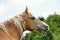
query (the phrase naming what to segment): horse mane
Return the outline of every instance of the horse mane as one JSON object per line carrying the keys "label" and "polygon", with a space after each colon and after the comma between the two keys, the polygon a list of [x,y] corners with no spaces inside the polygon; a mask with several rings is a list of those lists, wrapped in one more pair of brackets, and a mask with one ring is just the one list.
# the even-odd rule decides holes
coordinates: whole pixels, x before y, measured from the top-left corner
{"label": "horse mane", "polygon": [[[20,35],[22,35],[22,34],[25,29],[24,19],[23,19],[22,15],[18,15],[2,23],[0,23],[0,29],[1,29],[8,35],[10,36],[8,37],[11,37],[8,32],[7,30],[8,30],[6,27],[6,26],[9,22],[13,24],[14,24],[18,31],[19,31]],[[7,23],[7,24],[6,25],[6,23]]]}
{"label": "horse mane", "polygon": [[[23,32],[25,29],[24,19],[23,19],[22,15],[18,15],[9,20],[13,21],[13,22],[17,27],[18,30]],[[23,28],[23,29],[22,30],[22,28]]]}

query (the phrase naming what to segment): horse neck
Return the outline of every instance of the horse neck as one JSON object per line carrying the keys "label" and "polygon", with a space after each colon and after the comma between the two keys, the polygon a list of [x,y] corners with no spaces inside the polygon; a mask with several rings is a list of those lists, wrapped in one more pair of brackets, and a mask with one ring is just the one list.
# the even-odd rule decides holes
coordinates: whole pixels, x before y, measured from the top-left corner
{"label": "horse neck", "polygon": [[[14,31],[14,30],[12,32],[14,32],[14,34],[16,34],[19,33],[18,37],[21,37],[24,31],[25,31],[25,24],[24,24],[24,21],[23,18],[20,15],[18,15],[12,18],[11,19],[6,21],[6,22],[0,23],[0,29],[2,29],[8,36],[11,37],[11,39],[13,39],[11,36],[11,35],[14,35],[12,34],[10,35],[10,33],[8,32],[8,30],[11,31],[13,29],[17,30],[17,31]],[[11,29],[11,30],[10,29]],[[20,36],[19,36],[20,35]],[[17,36],[16,36],[17,37]]]}
{"label": "horse neck", "polygon": [[18,15],[16,16],[11,19],[10,19],[15,25],[20,34],[24,32],[25,31],[25,27],[24,20],[21,15]]}

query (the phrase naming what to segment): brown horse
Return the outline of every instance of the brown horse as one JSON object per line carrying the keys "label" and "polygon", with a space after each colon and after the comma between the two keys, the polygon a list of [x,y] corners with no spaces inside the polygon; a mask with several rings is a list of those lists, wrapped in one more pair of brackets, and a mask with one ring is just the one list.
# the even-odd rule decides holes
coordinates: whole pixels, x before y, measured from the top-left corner
{"label": "brown horse", "polygon": [[0,23],[0,40],[20,40],[20,39],[22,35],[25,30],[30,30],[31,31],[38,32],[42,29],[46,31],[50,30],[49,29],[49,27],[41,21],[33,16],[32,16],[30,12],[29,14],[27,7],[26,9],[23,13],[12,18],[2,23]]}

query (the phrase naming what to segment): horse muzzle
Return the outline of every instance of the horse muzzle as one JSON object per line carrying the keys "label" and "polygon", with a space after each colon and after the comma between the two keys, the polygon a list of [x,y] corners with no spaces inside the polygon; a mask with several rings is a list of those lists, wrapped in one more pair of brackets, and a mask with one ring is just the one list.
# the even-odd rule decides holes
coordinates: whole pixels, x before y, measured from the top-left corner
{"label": "horse muzzle", "polygon": [[48,25],[40,24],[41,25],[37,25],[36,29],[40,31],[41,30],[43,30],[47,32],[49,31],[49,26]]}

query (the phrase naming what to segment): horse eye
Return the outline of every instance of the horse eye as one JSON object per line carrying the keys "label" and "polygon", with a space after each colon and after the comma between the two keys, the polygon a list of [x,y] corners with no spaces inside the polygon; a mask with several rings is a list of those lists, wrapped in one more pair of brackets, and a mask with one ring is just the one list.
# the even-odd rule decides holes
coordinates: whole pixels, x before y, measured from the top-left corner
{"label": "horse eye", "polygon": [[34,18],[36,17],[31,17],[32,20],[36,19]]}

